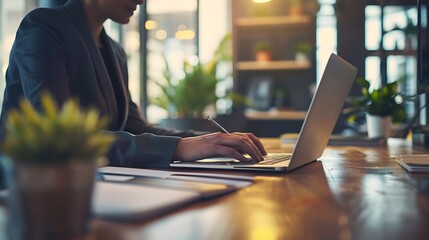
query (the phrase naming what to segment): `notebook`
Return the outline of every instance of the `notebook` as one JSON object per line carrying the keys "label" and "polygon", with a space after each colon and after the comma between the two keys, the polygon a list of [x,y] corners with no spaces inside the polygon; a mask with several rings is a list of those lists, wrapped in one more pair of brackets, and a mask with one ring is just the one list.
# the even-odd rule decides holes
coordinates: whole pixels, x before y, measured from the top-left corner
{"label": "notebook", "polygon": [[[97,178],[94,188],[92,203],[92,212],[95,217],[105,219],[116,221],[140,221],[149,220],[167,213],[171,211],[198,201],[201,201],[224,195],[252,185],[254,181],[252,176],[240,176],[229,174],[219,174],[209,173],[165,171],[146,169],[115,167],[103,167],[98,169]],[[9,189],[0,190],[0,205],[9,205]]]}
{"label": "notebook", "polygon": [[200,199],[198,192],[186,191],[179,189],[162,188],[150,185],[134,184],[115,182],[105,182],[97,181],[94,191],[92,213],[98,218],[108,219],[118,221],[125,221],[146,220],[163,214]]}
{"label": "notebook", "polygon": [[396,162],[402,167],[406,170],[411,173],[428,173],[429,171],[429,155],[427,154],[414,154],[412,155],[401,155],[397,156]]}
{"label": "notebook", "polygon": [[226,169],[248,170],[261,171],[290,171],[318,159],[322,154],[326,146],[350,89],[355,79],[358,70],[352,65],[337,55],[332,53],[329,58],[323,74],[306,115],[297,141],[292,154],[268,154],[263,162],[255,163],[243,163],[231,158],[216,158],[204,159],[194,162],[185,162],[175,161],[170,164],[171,167],[191,168]]}
{"label": "notebook", "polygon": [[247,176],[237,176],[229,174],[163,171],[158,170],[116,167],[109,166],[98,169],[99,179],[95,186],[93,201],[93,212],[96,217],[112,220],[124,221],[147,220],[183,206],[194,202],[209,199],[233,192],[253,184],[253,177]]}

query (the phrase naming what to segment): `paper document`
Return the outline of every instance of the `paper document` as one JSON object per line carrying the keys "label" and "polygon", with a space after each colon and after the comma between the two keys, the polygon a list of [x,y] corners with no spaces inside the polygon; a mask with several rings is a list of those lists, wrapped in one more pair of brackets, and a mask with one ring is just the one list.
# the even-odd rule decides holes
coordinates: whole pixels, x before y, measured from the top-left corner
{"label": "paper document", "polygon": [[103,167],[98,170],[99,180],[96,185],[93,207],[95,216],[117,220],[144,220],[154,216],[187,204],[209,198],[215,197],[235,191],[253,184],[253,177],[241,176],[225,174],[167,171],[142,169],[115,167]]}
{"label": "paper document", "polygon": [[121,183],[101,182],[97,182],[95,186],[93,201],[93,212],[95,216],[108,219],[128,221],[133,220],[145,220],[174,209],[199,199],[199,194],[195,192],[169,189],[159,188],[151,186],[125,184]]}
{"label": "paper document", "polygon": [[193,181],[208,183],[214,183],[230,185],[235,187],[240,188],[246,187],[253,184],[253,177],[249,176],[241,176],[229,174],[202,173],[194,172],[188,172],[166,171],[157,170],[141,169],[132,168],[114,167],[104,167],[99,169],[99,172],[105,176],[105,179],[109,179],[116,175],[126,176],[130,177],[131,176],[152,177],[156,178],[171,179]]}

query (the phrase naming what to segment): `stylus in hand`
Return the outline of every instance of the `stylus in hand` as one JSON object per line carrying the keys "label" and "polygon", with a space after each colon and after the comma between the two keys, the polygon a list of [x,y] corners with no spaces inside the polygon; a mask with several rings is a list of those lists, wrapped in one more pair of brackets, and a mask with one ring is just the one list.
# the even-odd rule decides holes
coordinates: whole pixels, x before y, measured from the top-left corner
{"label": "stylus in hand", "polygon": [[208,121],[216,127],[222,132],[227,134],[231,134],[229,132],[218,123],[209,115],[208,114],[207,119]]}

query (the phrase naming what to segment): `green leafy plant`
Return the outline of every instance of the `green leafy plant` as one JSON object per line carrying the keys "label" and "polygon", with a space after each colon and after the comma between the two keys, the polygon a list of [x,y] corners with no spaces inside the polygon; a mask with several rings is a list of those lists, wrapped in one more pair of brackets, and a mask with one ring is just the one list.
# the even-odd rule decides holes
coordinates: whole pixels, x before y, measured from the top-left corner
{"label": "green leafy plant", "polygon": [[295,47],[295,52],[300,52],[305,54],[309,54],[311,52],[312,48],[311,44],[307,42],[300,42],[302,43],[298,43]]}
{"label": "green leafy plant", "polygon": [[289,6],[300,6],[302,4],[302,0],[289,0],[288,2]]}
{"label": "green leafy plant", "polygon": [[174,84],[171,78],[167,78],[168,74],[164,74],[165,77],[166,75],[167,85],[158,84],[161,88],[164,94],[165,95],[159,97],[154,100],[155,104],[163,108],[168,110],[172,104],[179,117],[198,117],[202,116],[204,110],[207,106],[216,102],[217,98],[215,93],[217,81],[215,74],[215,69],[210,69],[206,66],[200,63],[194,66],[185,61],[183,67],[185,75],[183,79]]}
{"label": "green leafy plant", "polygon": [[272,45],[271,43],[266,41],[261,41],[263,42],[258,42],[255,44],[254,44],[253,48],[255,52],[262,51],[272,51]]}
{"label": "green leafy plant", "polygon": [[403,122],[406,118],[406,114],[404,105],[405,101],[413,99],[413,97],[409,97],[404,95],[398,91],[398,85],[400,81],[391,82],[377,89],[370,90],[370,82],[363,78],[357,78],[356,81],[361,88],[362,96],[355,96],[347,98],[347,102],[351,104],[351,107],[344,109],[342,113],[350,114],[348,121],[353,122],[359,113],[367,113],[371,115],[386,116],[392,116],[393,122]]}
{"label": "green leafy plant", "polygon": [[67,162],[73,160],[79,160],[96,159],[101,156],[104,155],[115,139],[113,135],[100,131],[107,126],[109,120],[105,117],[101,117],[95,109],[89,109],[85,111],[80,110],[78,102],[74,100],[68,100],[60,110],[53,99],[49,94],[45,93],[41,96],[42,110],[40,113],[25,99],[21,100],[19,109],[14,109],[9,112],[6,124],[5,139],[1,142],[0,147],[1,151],[15,161],[32,164],[57,164]]}
{"label": "green leafy plant", "polygon": [[152,99],[151,102],[156,105],[169,111],[170,111],[172,107],[180,118],[195,118],[202,117],[203,113],[207,106],[215,104],[218,98],[216,94],[216,86],[219,80],[218,76],[218,66],[220,62],[230,61],[232,57],[230,44],[231,40],[231,34],[227,34],[221,41],[212,58],[207,64],[198,63],[193,65],[186,61],[183,64],[183,69],[184,77],[177,81],[173,79],[169,65],[165,59],[166,67],[164,74],[164,81],[155,81],[162,91],[162,95]]}
{"label": "green leafy plant", "polygon": [[416,35],[418,31],[418,27],[414,24],[409,14],[406,14],[407,22],[406,26],[402,29],[406,37],[409,36]]}

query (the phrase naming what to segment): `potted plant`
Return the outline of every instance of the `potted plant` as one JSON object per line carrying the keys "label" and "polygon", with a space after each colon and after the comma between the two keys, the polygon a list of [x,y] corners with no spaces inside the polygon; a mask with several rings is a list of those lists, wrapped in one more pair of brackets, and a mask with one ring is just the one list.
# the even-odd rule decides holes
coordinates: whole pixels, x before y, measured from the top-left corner
{"label": "potted plant", "polygon": [[295,60],[299,62],[308,62],[312,48],[311,44],[307,42],[299,42],[295,47]]}
{"label": "potted plant", "polygon": [[289,0],[288,3],[288,11],[289,15],[295,16],[300,15],[302,15],[304,11],[303,12],[303,8],[302,1],[304,0]]}
{"label": "potted plant", "polygon": [[262,42],[257,42],[254,46],[255,57],[256,61],[266,62],[267,61],[271,61],[272,59],[272,46],[270,42],[264,41]]}
{"label": "potted plant", "polygon": [[199,63],[192,65],[185,61],[183,67],[184,76],[181,80],[174,83],[168,72],[164,74],[167,80],[165,85],[158,83],[158,85],[162,90],[163,94],[153,100],[155,104],[167,110],[173,109],[173,113],[169,113],[172,118],[174,113],[179,118],[198,118],[202,116],[204,111],[207,106],[215,103],[217,99],[216,93],[215,93],[217,81],[215,69]]}
{"label": "potted plant", "polygon": [[105,117],[100,117],[97,111],[93,109],[81,111],[77,101],[69,100],[59,110],[51,96],[45,93],[41,97],[42,108],[40,114],[28,101],[22,100],[19,109],[11,110],[8,114],[4,139],[0,144],[2,154],[1,159],[6,175],[6,181],[9,192],[9,234],[11,239],[66,239],[84,234],[88,230],[88,226],[91,215],[91,200],[97,164],[97,160],[104,155],[114,140],[113,135],[108,135],[100,131],[108,122]]}
{"label": "potted plant", "polygon": [[[199,130],[205,126],[210,128],[205,130],[213,130],[206,120],[200,121],[205,118],[204,114],[207,108],[214,105],[218,99],[216,92],[217,83],[222,80],[218,71],[220,63],[231,61],[232,57],[230,44],[231,42],[231,34],[227,34],[221,41],[212,58],[208,63],[204,64],[200,62],[194,65],[186,61],[183,64],[183,69],[184,76],[180,79],[175,79],[165,57],[166,68],[164,72],[164,80],[154,81],[161,89],[162,94],[156,97],[151,99],[152,103],[162,108],[167,110],[170,118],[161,120],[160,125],[164,127],[173,127],[179,129],[195,129]],[[198,127],[199,124],[203,127]]]}
{"label": "potted plant", "polygon": [[344,109],[343,113],[350,114],[349,121],[353,122],[359,113],[366,113],[368,137],[389,137],[391,125],[392,122],[401,122],[405,120],[406,116],[404,102],[412,97],[405,97],[398,89],[399,81],[389,83],[379,88],[373,89],[370,88],[370,82],[363,78],[357,78],[356,82],[361,88],[362,96],[349,97],[347,102],[351,104],[351,107]]}

